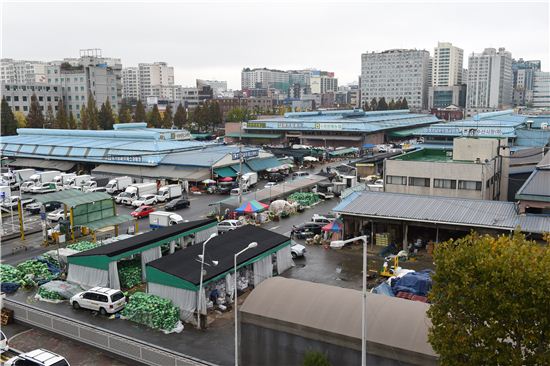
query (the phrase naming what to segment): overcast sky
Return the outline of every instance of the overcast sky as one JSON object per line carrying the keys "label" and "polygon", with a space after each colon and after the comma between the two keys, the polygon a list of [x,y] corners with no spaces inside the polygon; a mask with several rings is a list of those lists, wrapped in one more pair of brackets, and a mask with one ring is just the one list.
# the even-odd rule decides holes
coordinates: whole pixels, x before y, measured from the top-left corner
{"label": "overcast sky", "polygon": [[121,58],[124,66],[136,66],[141,62],[164,61],[175,67],[176,84],[194,86],[196,78],[227,80],[230,88],[240,89],[240,72],[243,67],[265,67],[283,69],[315,68],[335,72],[341,85],[356,81],[360,71],[361,52],[398,48],[414,48],[432,51],[439,41],[448,41],[465,50],[465,68],[468,54],[481,51],[487,47],[504,47],[512,52],[513,58],[541,59],[543,71],[549,71],[549,1],[531,2],[452,3],[448,2],[368,3],[364,1],[274,1],[259,3],[250,1],[230,2],[209,1],[203,2],[82,3],[56,2],[23,3],[19,1],[2,4],[2,57],[46,61],[68,57],[77,57],[81,48],[102,48],[104,56]]}

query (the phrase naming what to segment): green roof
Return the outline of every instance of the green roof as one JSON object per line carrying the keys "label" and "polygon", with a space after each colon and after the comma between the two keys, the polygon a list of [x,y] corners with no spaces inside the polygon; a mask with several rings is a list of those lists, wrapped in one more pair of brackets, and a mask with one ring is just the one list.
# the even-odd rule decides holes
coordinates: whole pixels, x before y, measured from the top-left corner
{"label": "green roof", "polygon": [[269,134],[249,133],[242,133],[235,132],[237,133],[229,133],[224,136],[228,137],[237,138],[241,137],[246,138],[255,138],[274,139],[279,138],[282,136],[279,134]]}
{"label": "green roof", "polygon": [[73,207],[84,204],[91,203],[108,199],[111,199],[111,196],[106,193],[102,192],[94,192],[84,193],[78,190],[74,189],[71,189],[63,191],[50,193],[42,195],[36,197],[36,201],[41,203],[56,202],[60,202],[64,204],[68,207]]}
{"label": "green roof", "polygon": [[452,151],[448,150],[438,149],[421,149],[416,151],[415,151],[394,157],[393,160],[415,161],[432,162],[453,162],[452,155]]}
{"label": "green roof", "polygon": [[92,231],[100,229],[105,227],[112,226],[124,223],[133,220],[133,217],[129,215],[119,215],[117,216],[113,216],[102,219],[96,221],[90,222],[85,225],[87,227]]}
{"label": "green roof", "polygon": [[415,129],[410,129],[397,131],[393,131],[389,132],[389,136],[392,137],[405,137],[414,136],[418,134],[418,133],[424,129],[420,128],[417,128]]}
{"label": "green roof", "polygon": [[270,158],[259,159],[255,159],[247,160],[246,163],[250,168],[257,172],[272,168],[278,167],[282,165],[282,163],[274,157],[268,157]]}
{"label": "green roof", "polygon": [[236,177],[236,172],[230,167],[221,167],[223,168],[218,168],[214,169],[214,173],[223,178],[228,177]]}

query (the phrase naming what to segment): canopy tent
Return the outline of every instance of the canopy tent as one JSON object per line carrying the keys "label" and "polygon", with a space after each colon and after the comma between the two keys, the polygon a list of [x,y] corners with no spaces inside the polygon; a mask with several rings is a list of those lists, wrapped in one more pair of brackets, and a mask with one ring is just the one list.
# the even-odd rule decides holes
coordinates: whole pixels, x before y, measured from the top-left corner
{"label": "canopy tent", "polygon": [[206,219],[186,222],[138,235],[75,254],[68,257],[69,268],[67,280],[85,287],[94,286],[101,286],[115,288],[119,288],[117,261],[138,254],[142,254],[142,268],[149,261],[160,258],[160,246],[170,243],[172,252],[176,240],[193,235],[196,242],[206,240],[212,233],[217,232],[217,221],[212,219]]}
{"label": "canopy tent", "polygon": [[257,172],[280,166],[281,164],[277,158],[273,157],[269,157],[271,158],[257,159],[251,159],[246,161],[246,164],[252,169]]}
{"label": "canopy tent", "polygon": [[342,231],[343,225],[339,220],[335,220],[330,223],[322,227],[322,230],[326,232],[338,232]]}
{"label": "canopy tent", "polygon": [[[204,266],[203,287],[216,281],[225,280],[228,274],[233,273],[234,263],[234,254],[246,248],[250,242],[254,241],[258,243],[257,247],[245,251],[237,259],[237,268],[252,265],[254,272],[254,282],[255,286],[265,279],[271,277],[273,272],[272,254],[276,254],[278,274],[292,266],[290,247],[290,238],[253,225],[246,225],[210,240],[205,255],[209,260],[215,260],[219,263],[215,266]],[[202,245],[195,245],[184,249],[173,254],[147,263],[146,267],[148,292],[171,300],[180,307],[181,316],[183,320],[190,319],[200,303],[201,312],[205,311],[204,306],[206,302],[205,291],[201,291],[201,299],[196,298],[199,291],[201,268],[201,261],[197,258],[202,252]]]}
{"label": "canopy tent", "polygon": [[229,182],[233,181],[233,178],[231,177],[224,177],[218,180],[221,182]]}
{"label": "canopy tent", "polygon": [[241,213],[256,213],[261,212],[269,207],[269,205],[259,202],[256,200],[251,200],[253,201],[246,202],[236,209],[235,210],[236,212]]}

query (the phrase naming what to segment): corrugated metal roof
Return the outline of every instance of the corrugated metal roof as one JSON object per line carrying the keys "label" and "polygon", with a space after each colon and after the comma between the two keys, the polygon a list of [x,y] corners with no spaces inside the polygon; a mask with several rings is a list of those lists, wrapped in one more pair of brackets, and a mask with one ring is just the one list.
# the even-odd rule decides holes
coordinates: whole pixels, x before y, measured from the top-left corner
{"label": "corrugated metal roof", "polygon": [[541,198],[545,198],[550,201],[550,170],[542,169],[536,169],[524,184],[518,191],[516,195],[516,199],[523,199],[520,197],[524,195],[537,196],[541,196]]}
{"label": "corrugated metal roof", "polygon": [[374,217],[398,220],[439,223],[472,227],[481,227],[506,230],[513,230],[518,225],[522,225],[522,230],[529,227],[529,232],[541,232],[530,229],[550,226],[550,217],[532,219],[527,216],[519,216],[516,212],[515,203],[509,202],[427,196],[381,192],[356,192],[343,200],[333,209],[339,213],[368,217]]}
{"label": "corrugated metal roof", "polygon": [[40,195],[36,197],[36,201],[43,203],[54,202],[60,202],[64,204],[68,207],[73,207],[84,204],[89,203],[96,202],[104,200],[110,200],[113,198],[106,193],[100,192],[94,192],[84,193],[78,190],[74,189],[70,189],[63,191],[57,192]]}

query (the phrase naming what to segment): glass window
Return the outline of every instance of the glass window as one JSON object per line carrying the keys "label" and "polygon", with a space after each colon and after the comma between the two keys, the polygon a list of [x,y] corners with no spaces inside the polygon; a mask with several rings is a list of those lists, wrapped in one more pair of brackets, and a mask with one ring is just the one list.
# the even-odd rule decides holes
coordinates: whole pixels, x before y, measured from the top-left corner
{"label": "glass window", "polygon": [[22,99],[25,103],[27,100],[27,96],[23,96]]}
{"label": "glass window", "polygon": [[97,294],[99,295],[95,295],[98,297],[98,301],[103,302],[108,302],[108,300],[107,296],[102,294]]}
{"label": "glass window", "polygon": [[44,98],[42,97],[44,96],[39,96],[39,98],[38,98],[40,102],[42,102]]}
{"label": "glass window", "polygon": [[23,106],[23,111],[28,111],[28,107],[27,106]]}
{"label": "glass window", "polygon": [[407,177],[403,176],[394,176],[390,175],[386,177],[386,183],[389,184],[402,185],[406,185],[407,181]]}
{"label": "glass window", "polygon": [[20,107],[18,106],[13,107],[15,108],[15,111],[19,111],[20,109]]}
{"label": "glass window", "polygon": [[17,102],[19,101],[19,96],[14,96],[14,101]]}
{"label": "glass window", "polygon": [[409,186],[429,187],[430,185],[430,178],[414,177],[409,177]]}
{"label": "glass window", "polygon": [[481,189],[481,185],[482,185],[481,181],[473,181],[459,180],[458,185],[458,189],[465,190],[476,190],[480,191]]}
{"label": "glass window", "polygon": [[51,96],[48,96],[47,99],[48,102],[51,102]]}
{"label": "glass window", "polygon": [[435,178],[434,180],[433,187],[436,188],[455,189],[456,189],[456,180],[444,179],[439,179]]}
{"label": "glass window", "polygon": [[124,296],[125,295],[121,292],[118,292],[116,293],[112,295],[111,294],[111,298],[112,302],[115,302],[123,298]]}
{"label": "glass window", "polygon": [[11,96],[6,96],[6,99],[8,102],[11,101]]}

